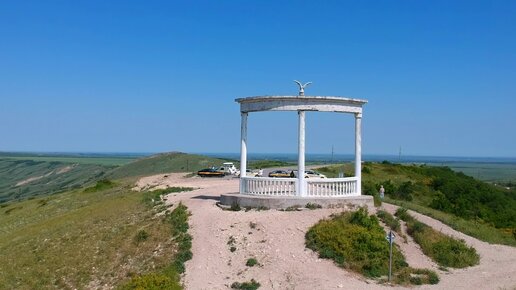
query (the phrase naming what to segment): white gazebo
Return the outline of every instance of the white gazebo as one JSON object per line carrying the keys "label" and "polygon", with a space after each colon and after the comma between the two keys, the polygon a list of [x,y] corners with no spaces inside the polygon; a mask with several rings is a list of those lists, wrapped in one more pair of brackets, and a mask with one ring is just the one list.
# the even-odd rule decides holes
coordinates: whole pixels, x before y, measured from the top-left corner
{"label": "white gazebo", "polygon": [[[367,100],[330,96],[304,96],[304,87],[300,87],[300,96],[260,96],[235,99],[240,104],[241,118],[241,128],[240,192],[240,196],[279,197],[314,198],[318,199],[323,198],[357,197],[361,195],[361,131],[362,109]],[[298,111],[298,170],[297,178],[246,177],[247,161],[247,131],[248,113],[259,111]],[[342,113],[349,113],[354,115],[355,119],[355,176],[344,178],[313,178],[307,179],[304,174],[305,170],[305,114],[310,111]]]}

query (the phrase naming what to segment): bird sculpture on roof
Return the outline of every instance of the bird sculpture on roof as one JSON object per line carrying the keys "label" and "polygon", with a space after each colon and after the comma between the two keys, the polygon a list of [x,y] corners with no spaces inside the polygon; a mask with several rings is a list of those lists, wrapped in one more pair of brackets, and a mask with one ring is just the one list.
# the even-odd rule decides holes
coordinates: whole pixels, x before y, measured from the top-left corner
{"label": "bird sculpture on roof", "polygon": [[303,85],[302,83],[296,80],[293,81],[298,84],[299,88],[299,96],[304,96],[304,90],[308,85],[312,84],[312,82],[308,82]]}

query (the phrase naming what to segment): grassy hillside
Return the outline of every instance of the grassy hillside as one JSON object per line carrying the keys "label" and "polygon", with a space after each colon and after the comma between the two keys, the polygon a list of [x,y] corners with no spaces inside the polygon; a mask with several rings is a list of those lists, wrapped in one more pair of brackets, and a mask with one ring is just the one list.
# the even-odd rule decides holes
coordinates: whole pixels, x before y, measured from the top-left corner
{"label": "grassy hillside", "polygon": [[110,155],[100,156],[51,155],[12,153],[0,153],[0,204],[13,200],[22,200],[38,196],[49,195],[83,187],[107,177],[114,179],[150,175],[171,172],[193,172],[211,166],[220,166],[225,160],[183,153],[165,153],[137,159],[135,157]]}
{"label": "grassy hillside", "polygon": [[110,178],[117,178],[132,177],[172,172],[194,172],[207,167],[216,166],[220,166],[225,160],[203,156],[201,155],[189,154],[177,152],[167,153],[159,154],[144,158],[139,159],[135,161],[115,169],[109,174]]}
{"label": "grassy hillside", "polygon": [[[387,162],[383,163],[365,163],[363,167],[363,194],[377,195],[380,185],[384,185],[386,192],[386,200],[418,211],[436,218],[463,232],[489,242],[507,244],[516,246],[516,191],[482,182],[464,174],[455,172],[446,167],[437,167],[393,164]],[[345,171],[345,175],[351,175],[353,171],[352,164],[325,167],[318,169],[330,177],[337,176],[339,172]]]}
{"label": "grassy hillside", "polygon": [[0,289],[38,289],[61,288],[76,289],[107,287],[121,285],[137,274],[151,272],[170,265],[176,250],[176,245],[173,239],[171,226],[163,221],[164,217],[155,216],[156,210],[143,202],[145,193],[130,192],[130,185],[116,182],[106,186],[94,186],[88,190],[82,189],[30,200],[3,204],[0,208],[0,282]]}
{"label": "grassy hillside", "polygon": [[90,164],[65,163],[53,161],[37,161],[26,159],[0,158],[0,203],[12,200],[17,200],[24,199],[39,195],[46,195],[81,187],[99,179],[111,168],[102,165]]}

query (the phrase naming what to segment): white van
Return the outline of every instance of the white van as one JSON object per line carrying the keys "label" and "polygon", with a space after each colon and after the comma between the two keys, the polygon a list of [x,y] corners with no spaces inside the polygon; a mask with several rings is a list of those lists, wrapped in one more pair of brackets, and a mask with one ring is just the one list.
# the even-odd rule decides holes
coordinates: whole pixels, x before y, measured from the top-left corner
{"label": "white van", "polygon": [[225,162],[219,169],[219,171],[223,171],[226,175],[232,175],[236,173],[237,172],[237,168],[235,166],[232,162]]}

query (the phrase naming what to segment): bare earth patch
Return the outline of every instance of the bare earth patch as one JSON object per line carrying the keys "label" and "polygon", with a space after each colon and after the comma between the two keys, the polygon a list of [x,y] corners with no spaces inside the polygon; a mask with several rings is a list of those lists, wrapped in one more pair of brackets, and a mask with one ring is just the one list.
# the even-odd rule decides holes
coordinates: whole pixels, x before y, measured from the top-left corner
{"label": "bare earth patch", "polygon": [[[190,192],[169,194],[166,198],[168,204],[182,202],[191,210],[190,224],[193,241],[192,249],[193,259],[186,263],[186,273],[182,280],[186,289],[228,289],[234,281],[243,282],[254,279],[262,285],[261,289],[383,289],[404,288],[381,285],[338,267],[330,260],[319,259],[316,253],[304,247],[304,237],[307,229],[322,219],[343,209],[324,209],[287,212],[274,210],[241,212],[223,211],[215,205],[221,193],[238,192],[238,178],[185,178],[185,173],[164,174],[141,178],[134,189],[160,188],[175,186],[200,188]],[[474,246],[481,257],[479,265],[464,269],[451,269],[447,272],[439,270],[431,260],[423,255],[418,245],[409,237],[406,245],[401,239],[397,241],[411,266],[429,268],[437,271],[441,280],[439,284],[422,286],[417,289],[491,289],[506,288],[511,289],[516,286],[516,249],[508,246],[491,245],[456,231],[436,220],[416,213],[410,212],[414,217],[442,232],[465,240],[467,244]],[[259,264],[253,267],[246,267],[246,260],[255,257]],[[392,213],[396,210],[396,206],[385,204],[384,209]],[[234,252],[230,251],[231,246],[235,247]],[[376,209],[369,209],[373,214]]]}

